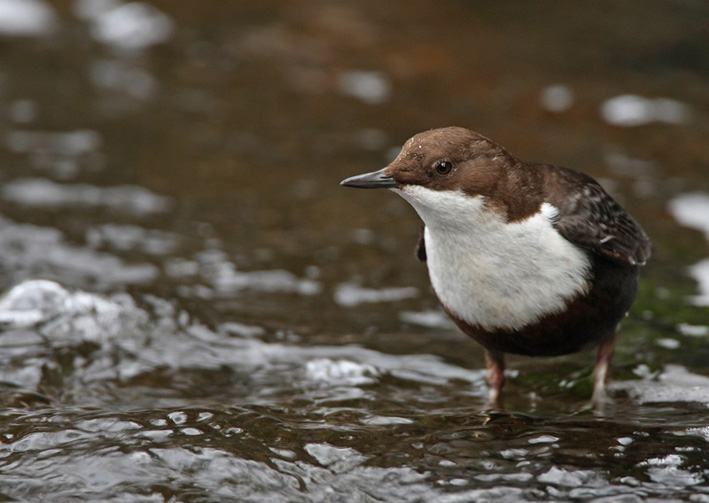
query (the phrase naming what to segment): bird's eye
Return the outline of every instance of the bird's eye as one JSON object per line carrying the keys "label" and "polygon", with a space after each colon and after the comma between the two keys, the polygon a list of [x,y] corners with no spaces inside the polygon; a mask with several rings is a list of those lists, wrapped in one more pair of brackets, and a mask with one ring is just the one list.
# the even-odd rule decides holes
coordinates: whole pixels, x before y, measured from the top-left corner
{"label": "bird's eye", "polygon": [[448,160],[440,160],[435,165],[435,172],[441,175],[445,175],[451,172],[453,168],[453,163]]}

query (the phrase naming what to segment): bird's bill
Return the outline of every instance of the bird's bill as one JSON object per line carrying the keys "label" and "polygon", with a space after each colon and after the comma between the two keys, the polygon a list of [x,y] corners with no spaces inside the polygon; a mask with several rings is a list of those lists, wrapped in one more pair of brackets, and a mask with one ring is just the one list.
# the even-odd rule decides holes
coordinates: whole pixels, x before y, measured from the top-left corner
{"label": "bird's bill", "polygon": [[388,189],[397,187],[396,181],[390,176],[385,173],[386,168],[377,171],[363,174],[350,177],[342,181],[339,185],[350,187],[371,189],[369,188],[384,188]]}

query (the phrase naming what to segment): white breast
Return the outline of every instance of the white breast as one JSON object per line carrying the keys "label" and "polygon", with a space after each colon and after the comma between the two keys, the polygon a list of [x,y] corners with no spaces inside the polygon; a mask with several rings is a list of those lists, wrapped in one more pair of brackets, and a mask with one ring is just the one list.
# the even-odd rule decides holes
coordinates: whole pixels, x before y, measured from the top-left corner
{"label": "white breast", "polygon": [[432,285],[441,302],[457,317],[471,324],[477,324],[486,329],[518,329],[548,314],[561,311],[569,300],[588,289],[587,272],[591,266],[588,254],[563,238],[553,227],[552,222],[558,210],[547,202],[543,204],[540,212],[523,221],[508,223],[501,213],[486,208],[482,196],[472,197],[460,192],[431,190],[418,186],[405,186],[395,190],[416,209],[425,224],[425,239],[428,268]]}

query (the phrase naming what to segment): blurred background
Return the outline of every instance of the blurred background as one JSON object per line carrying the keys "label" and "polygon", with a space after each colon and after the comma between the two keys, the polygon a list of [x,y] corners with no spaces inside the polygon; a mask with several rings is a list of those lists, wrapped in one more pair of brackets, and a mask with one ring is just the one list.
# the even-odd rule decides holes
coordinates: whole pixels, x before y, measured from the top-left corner
{"label": "blurred background", "polygon": [[[0,496],[9,500],[226,501],[563,501],[709,500],[706,413],[709,395],[709,4],[698,0],[535,2],[518,1],[222,0],[0,0],[0,291],[0,470]],[[643,270],[639,299],[621,330],[610,381],[615,404],[608,417],[597,418],[588,408],[592,354],[550,359],[511,358],[506,414],[493,418],[480,414],[486,394],[481,349],[452,327],[431,293],[425,268],[412,255],[420,224],[411,207],[391,193],[342,189],[340,179],[386,166],[413,133],[448,125],[466,126],[488,136],[522,159],[568,166],[594,176],[641,223],[655,244],[654,257]]]}

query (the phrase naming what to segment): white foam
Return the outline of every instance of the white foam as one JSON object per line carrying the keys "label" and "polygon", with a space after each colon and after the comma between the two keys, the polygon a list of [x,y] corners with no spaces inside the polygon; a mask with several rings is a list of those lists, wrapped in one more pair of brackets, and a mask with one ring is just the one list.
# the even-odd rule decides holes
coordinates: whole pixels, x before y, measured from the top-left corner
{"label": "white foam", "polygon": [[568,86],[561,84],[557,84],[546,87],[542,92],[540,96],[541,105],[546,110],[557,113],[563,112],[569,109],[573,105],[575,97],[573,91]]}
{"label": "white foam", "polygon": [[349,385],[354,385],[369,384],[375,382],[379,373],[374,366],[347,360],[334,360],[327,358],[319,358],[307,362],[306,367],[306,374],[309,379],[316,381],[327,382],[328,384]]}
{"label": "white foam", "polygon": [[649,403],[694,402],[702,403],[709,406],[709,377],[692,373],[684,367],[679,365],[666,365],[659,376],[652,376],[645,379],[610,383],[609,388],[613,390],[625,390],[632,399],[641,404]]}
{"label": "white foam", "polygon": [[413,287],[398,287],[378,289],[365,288],[353,283],[343,283],[337,286],[334,295],[334,299],[337,304],[347,307],[352,307],[364,303],[374,303],[400,301],[418,296],[419,292],[417,288]]}
{"label": "white foam", "polygon": [[67,244],[59,231],[53,228],[36,226],[28,224],[17,224],[0,216],[0,252],[9,278],[12,274],[22,278],[29,274],[49,274],[53,276],[57,272],[64,276],[69,275],[75,279],[90,281],[97,286],[133,284],[154,280],[158,273],[156,266],[148,263],[127,264],[115,256]]}
{"label": "white foam", "polygon": [[300,278],[289,271],[280,269],[247,271],[239,271],[222,250],[212,249],[200,253],[197,258],[200,265],[199,270],[201,274],[217,293],[230,295],[243,290],[248,290],[277,293],[293,293],[310,296],[319,294],[322,290],[322,283],[309,278]]}
{"label": "white foam", "polygon": [[355,97],[368,104],[380,104],[389,100],[391,95],[391,84],[389,79],[385,74],[375,71],[348,71],[340,75],[339,80],[339,89],[342,94],[349,96]]}
{"label": "white foam", "polygon": [[671,200],[668,204],[669,211],[677,221],[681,225],[699,230],[705,233],[707,240],[709,240],[709,194],[702,192],[693,192],[679,195]]}
{"label": "white foam", "polygon": [[95,248],[106,247],[122,251],[134,250],[153,255],[167,255],[174,251],[179,241],[179,236],[168,232],[152,229],[146,229],[132,225],[124,225],[106,224],[90,228],[86,233],[86,240],[89,245]]}
{"label": "white foam", "polygon": [[115,187],[100,187],[84,184],[59,184],[43,178],[23,178],[6,183],[1,189],[2,199],[29,207],[59,208],[64,207],[84,207],[105,208],[125,213],[138,215],[160,213],[167,211],[172,206],[169,198],[155,194],[144,187],[127,185]]}
{"label": "white foam", "polygon": [[[704,233],[707,240],[709,240],[709,194],[701,192],[694,192],[680,195],[671,200],[668,205],[669,211],[680,224],[684,226],[696,229]],[[705,259],[688,268],[689,275],[697,281],[699,293],[695,296],[690,296],[689,301],[695,305],[702,306],[709,306],[709,259]]]}
{"label": "white foam", "polygon": [[628,94],[615,97],[604,102],[601,107],[601,116],[609,124],[626,127],[638,126],[658,122],[677,124],[688,122],[692,115],[689,106],[676,100],[665,98],[645,98],[641,96]]}
{"label": "white foam", "polygon": [[416,312],[412,311],[407,311],[399,313],[399,319],[404,322],[430,328],[452,328],[454,325],[449,316],[444,312],[440,310],[431,310],[429,311]]}
{"label": "white foam", "polygon": [[174,31],[174,23],[169,17],[150,4],[139,2],[132,2],[111,8],[91,10],[87,15],[91,20],[91,34],[96,40],[119,49],[128,50],[142,50],[154,45],[163,43],[170,39]]}
{"label": "white foam", "polygon": [[56,282],[45,280],[30,280],[17,284],[0,298],[0,322],[7,324],[12,328],[30,327],[40,323],[48,324],[43,332],[54,340],[62,339],[69,341],[77,339],[95,342],[103,342],[128,330],[134,330],[136,325],[147,322],[147,314],[136,306],[130,297],[126,295],[115,296],[111,298],[79,290],[71,291]]}
{"label": "white foam", "polygon": [[699,306],[709,306],[709,258],[701,261],[693,265],[688,268],[689,275],[698,283],[698,294],[694,296],[691,296],[687,299],[693,304]]}

